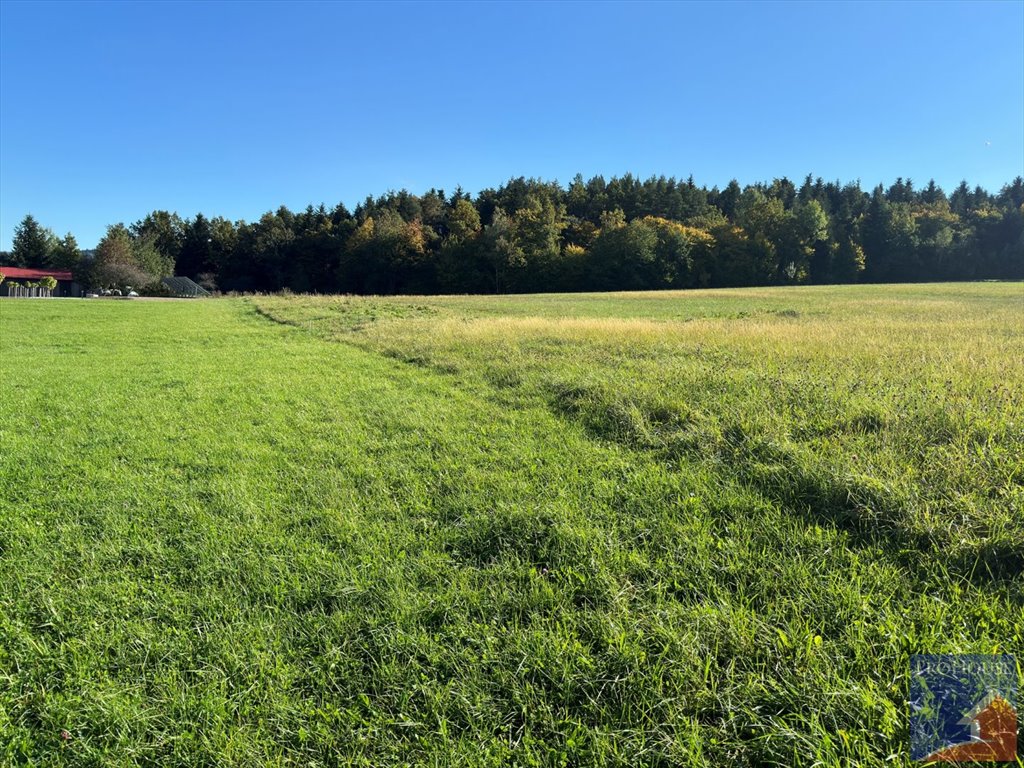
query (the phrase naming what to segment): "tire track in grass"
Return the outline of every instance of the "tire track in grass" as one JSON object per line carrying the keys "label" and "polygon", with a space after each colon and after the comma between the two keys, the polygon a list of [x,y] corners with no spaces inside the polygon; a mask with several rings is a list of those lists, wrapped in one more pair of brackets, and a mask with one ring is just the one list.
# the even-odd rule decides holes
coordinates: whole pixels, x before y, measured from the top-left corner
{"label": "tire track in grass", "polygon": [[[810,526],[829,525],[842,530],[861,548],[882,548],[899,566],[927,572],[938,557],[945,567],[983,587],[1003,583],[1012,586],[1024,567],[1024,542],[1019,531],[990,539],[963,541],[938,527],[924,528],[907,511],[911,501],[888,485],[862,473],[838,471],[813,453],[809,445],[759,434],[741,421],[720,424],[714,419],[698,422],[659,403],[647,403],[608,387],[550,375],[537,379],[494,350],[494,357],[475,367],[468,357],[432,354],[429,346],[422,349],[375,345],[344,320],[349,304],[325,303],[332,311],[304,323],[290,317],[303,314],[301,298],[264,305],[254,301],[254,311],[272,321],[293,325],[322,338],[377,352],[412,365],[449,375],[452,385],[477,392],[506,407],[531,407],[541,403],[568,425],[573,425],[601,443],[615,443],[665,464],[714,464],[721,475],[787,510]],[[836,428],[856,432],[876,432],[886,427],[875,412],[867,412]],[[651,333],[651,321],[639,321],[638,332]],[[517,325],[528,321],[517,319],[507,331],[514,334]],[[557,348],[553,353],[557,372],[561,353]],[[579,320],[588,329],[599,320]],[[355,300],[358,308],[371,300]]]}

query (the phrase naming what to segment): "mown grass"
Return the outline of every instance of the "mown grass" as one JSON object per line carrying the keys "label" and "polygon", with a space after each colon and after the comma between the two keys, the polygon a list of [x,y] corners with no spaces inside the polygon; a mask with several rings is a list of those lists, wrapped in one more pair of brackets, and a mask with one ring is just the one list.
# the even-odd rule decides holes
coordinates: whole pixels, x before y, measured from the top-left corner
{"label": "mown grass", "polygon": [[173,303],[0,302],[0,762],[61,765],[908,765],[906,695],[909,653],[1024,651],[1024,378],[1021,285],[981,284],[564,296],[361,299],[296,297]]}

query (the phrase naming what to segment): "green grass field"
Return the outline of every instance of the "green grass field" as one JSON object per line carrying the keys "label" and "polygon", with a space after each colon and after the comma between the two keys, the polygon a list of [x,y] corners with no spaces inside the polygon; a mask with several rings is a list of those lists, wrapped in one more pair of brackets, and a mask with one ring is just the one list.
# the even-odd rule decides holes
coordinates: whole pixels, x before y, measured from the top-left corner
{"label": "green grass field", "polygon": [[1024,653],[1024,291],[1020,284],[950,284],[585,295],[425,298],[267,297],[175,302],[3,300],[0,310],[0,765],[158,766],[511,765],[537,766],[908,765],[908,655],[918,652]]}

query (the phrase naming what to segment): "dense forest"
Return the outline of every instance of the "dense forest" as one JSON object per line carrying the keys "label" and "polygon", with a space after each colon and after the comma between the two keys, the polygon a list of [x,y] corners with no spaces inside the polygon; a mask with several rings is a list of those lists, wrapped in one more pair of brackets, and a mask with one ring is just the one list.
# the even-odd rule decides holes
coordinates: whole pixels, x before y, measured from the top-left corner
{"label": "dense forest", "polygon": [[643,180],[627,175],[609,180],[577,176],[566,189],[556,182],[518,178],[472,197],[460,189],[449,195],[437,189],[418,196],[403,190],[366,200],[350,212],[344,205],[309,207],[298,213],[282,207],[251,223],[155,211],[136,223],[111,225],[94,251],[81,252],[72,233],[60,239],[28,215],[16,229],[13,249],[1,263],[30,267],[72,269],[80,282],[93,287],[148,286],[167,274],[187,275],[213,290],[381,294],[631,290],[810,283],[889,282],[1024,278],[1024,179],[1018,177],[995,194],[963,182],[949,195],[932,181],[918,190],[908,178],[865,192],[858,183],[842,184],[808,176],[799,186],[784,178],[743,187],[734,181],[721,190],[661,176]]}

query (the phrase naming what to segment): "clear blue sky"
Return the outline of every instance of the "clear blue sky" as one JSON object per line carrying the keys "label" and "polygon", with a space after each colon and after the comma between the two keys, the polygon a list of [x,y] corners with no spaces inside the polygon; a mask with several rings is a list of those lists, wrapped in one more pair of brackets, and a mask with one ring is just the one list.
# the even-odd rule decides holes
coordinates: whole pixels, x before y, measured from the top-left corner
{"label": "clear blue sky", "polygon": [[710,186],[813,174],[871,186],[903,176],[922,184],[932,177],[949,190],[963,178],[994,190],[1024,172],[1024,2],[707,4],[473,3],[21,3],[0,3],[0,248],[9,249],[14,228],[26,213],[91,248],[111,222],[137,220],[155,208],[251,220],[279,205],[355,203],[390,189],[481,189],[523,174],[568,182],[573,175],[676,174]]}

